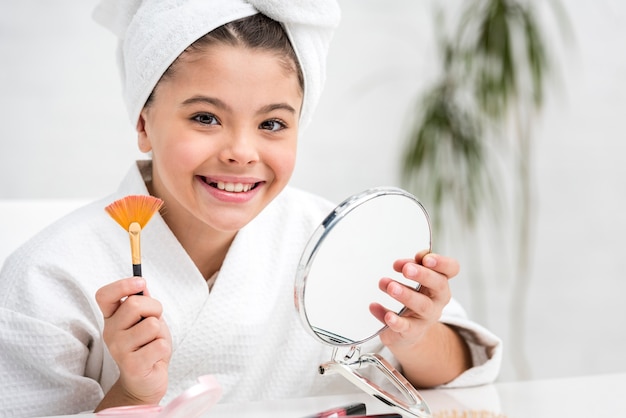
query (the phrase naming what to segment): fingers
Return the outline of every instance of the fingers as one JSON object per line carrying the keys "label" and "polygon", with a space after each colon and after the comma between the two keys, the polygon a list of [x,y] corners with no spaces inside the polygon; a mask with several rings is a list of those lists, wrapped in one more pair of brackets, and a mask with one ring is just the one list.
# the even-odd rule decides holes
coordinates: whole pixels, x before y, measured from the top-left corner
{"label": "fingers", "polygon": [[458,274],[460,270],[459,262],[455,259],[437,254],[429,253],[424,256],[421,260],[421,264],[426,267],[435,271],[442,274],[448,278],[452,278]]}
{"label": "fingers", "polygon": [[446,288],[440,290],[434,291],[429,288],[424,284],[419,292],[412,288],[397,282],[389,278],[384,278],[379,281],[379,287],[389,295],[414,313],[420,317],[426,317],[432,311],[434,304],[441,300],[439,303],[444,303],[446,291]]}
{"label": "fingers", "polygon": [[[120,370],[120,386],[126,393],[133,394],[133,399],[139,399],[146,403],[158,403],[164,394],[167,387],[169,361],[171,357],[171,337],[167,326],[162,316],[163,308],[159,301],[150,297],[145,280],[139,276],[116,281],[101,288],[96,293],[96,300],[104,317],[103,338],[110,353]],[[142,295],[136,294],[143,291]]]}
{"label": "fingers", "polygon": [[397,333],[409,333],[412,325],[412,320],[404,317],[386,308],[378,303],[372,303],[369,307],[371,314],[379,320],[384,325],[388,326],[393,331]]}
{"label": "fingers", "polygon": [[[126,353],[135,351],[157,339],[162,337],[162,306],[160,302],[148,296],[145,281],[142,277],[132,277],[114,282],[99,289],[96,294],[96,299],[105,319],[105,326],[103,332],[103,337],[112,352],[121,353]],[[144,296],[137,296],[137,292],[144,292]]]}
{"label": "fingers", "polygon": [[[164,321],[153,317],[149,317],[138,323],[131,329],[118,334],[116,340],[108,346],[110,351],[120,370],[120,382],[126,393],[132,394],[133,399],[138,399],[145,404],[158,404],[167,390],[168,374],[168,367],[171,356],[171,337]],[[134,343],[129,343],[124,348],[123,340],[134,340]],[[152,336],[156,337],[142,346],[140,342],[150,340]],[[139,349],[133,346],[140,344]]]}
{"label": "fingers", "polygon": [[393,266],[394,270],[402,274],[406,280],[401,282],[390,278],[384,278],[379,281],[379,288],[405,307],[400,314],[390,310],[377,303],[372,303],[369,310],[376,318],[387,326],[386,330],[380,334],[381,341],[388,347],[397,349],[401,347],[413,347],[424,339],[428,332],[440,319],[444,308],[451,299],[449,279],[457,275],[460,269],[457,261],[451,258],[427,252],[420,252],[412,259],[398,259]]}
{"label": "fingers", "polygon": [[[412,287],[412,289],[388,278],[379,280],[379,287],[382,285],[381,290],[386,291],[388,294],[406,305],[406,298],[413,293],[419,293],[436,300],[445,300],[447,304],[449,290],[448,277],[436,271],[415,263],[410,262],[403,265],[401,272],[405,278],[410,280],[415,283]],[[409,293],[401,291],[404,286],[407,290]],[[417,286],[418,291],[414,290]]]}
{"label": "fingers", "polygon": [[118,365],[127,375],[144,374],[146,370],[149,370],[158,362],[169,358],[170,351],[169,338],[169,332],[164,322],[154,317],[148,317],[143,320],[131,328],[118,334],[118,338],[111,342],[109,348],[114,358],[118,360]]}
{"label": "fingers", "polygon": [[389,310],[382,306],[381,304],[377,303],[372,303],[369,305],[369,309],[372,315],[382,323],[382,324],[386,324],[385,320],[385,316],[386,314]]}
{"label": "fingers", "polygon": [[[396,261],[394,268],[400,272],[407,279],[415,283],[415,286],[404,284],[390,278],[384,278],[379,281],[379,288],[408,309],[402,316],[377,305],[370,306],[370,310],[377,319],[387,325],[394,331],[400,333],[407,333],[412,326],[416,325],[415,320],[430,322],[438,320],[445,305],[450,301],[451,295],[448,279],[458,273],[459,268],[456,260],[435,254],[418,254],[415,260],[405,259]],[[419,285],[419,290],[414,289]]]}
{"label": "fingers", "polygon": [[[162,313],[162,306],[160,302],[149,297],[143,296],[130,296],[122,303],[114,315],[105,319],[105,326],[103,334],[105,341],[119,340],[119,338],[112,337],[117,334],[121,334],[127,331],[122,339],[127,343],[129,349],[135,349],[142,346],[158,337],[158,330],[156,326],[153,322],[159,323]],[[154,328],[149,328],[151,324]]]}
{"label": "fingers", "polygon": [[134,277],[116,281],[101,288],[97,291],[95,296],[97,304],[102,312],[105,319],[111,317],[117,310],[120,307],[122,299],[146,290],[146,281],[141,277]]}
{"label": "fingers", "polygon": [[457,260],[434,253],[426,253],[422,252],[417,254],[414,259],[400,259],[395,261],[393,265],[394,270],[401,273],[407,264],[418,264],[433,270],[449,278],[456,276],[460,272],[460,267]]}

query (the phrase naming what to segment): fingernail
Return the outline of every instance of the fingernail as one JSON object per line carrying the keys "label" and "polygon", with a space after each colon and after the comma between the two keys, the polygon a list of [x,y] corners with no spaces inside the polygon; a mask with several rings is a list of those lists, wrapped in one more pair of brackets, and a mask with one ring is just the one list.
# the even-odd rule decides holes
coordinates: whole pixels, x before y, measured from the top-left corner
{"label": "fingernail", "polygon": [[414,276],[416,275],[418,271],[416,266],[412,264],[407,264],[405,271],[405,273],[409,276]]}
{"label": "fingernail", "polygon": [[391,294],[395,296],[399,296],[402,292],[402,288],[399,284],[395,283],[391,283],[390,285],[391,289]]}
{"label": "fingernail", "polygon": [[430,255],[425,257],[424,258],[422,262],[425,267],[432,268],[436,266],[437,262],[436,263],[436,259],[434,256]]}
{"label": "fingernail", "polygon": [[140,289],[144,287],[145,285],[145,280],[143,277],[135,276],[134,278],[133,276],[133,281],[132,283],[135,288]]}

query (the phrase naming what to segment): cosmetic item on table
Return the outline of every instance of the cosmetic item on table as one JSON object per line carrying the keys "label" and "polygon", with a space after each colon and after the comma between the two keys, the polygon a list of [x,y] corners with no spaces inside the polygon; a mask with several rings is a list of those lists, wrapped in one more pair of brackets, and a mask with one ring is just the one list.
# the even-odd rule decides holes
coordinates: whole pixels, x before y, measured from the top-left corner
{"label": "cosmetic item on table", "polygon": [[330,409],[305,417],[308,418],[335,418],[339,417],[361,415],[366,413],[366,403],[357,403]]}
{"label": "cosmetic item on table", "polygon": [[403,418],[401,414],[397,413],[385,413],[381,414],[363,415],[355,415],[349,417],[351,418]]}
{"label": "cosmetic item on table", "polygon": [[198,418],[202,416],[207,412],[218,402],[222,395],[222,389],[216,379],[211,375],[205,375],[198,378],[199,382],[182,393],[165,406],[153,405],[145,405],[114,407],[102,410],[96,413],[96,417],[101,418]]}
{"label": "cosmetic item on table", "polygon": [[163,203],[162,199],[147,195],[129,195],[112,203],[105,208],[105,211],[125,230],[129,233],[133,271],[133,276],[141,277],[141,261],[140,238],[141,231],[156,212],[162,207]]}
{"label": "cosmetic item on table", "polygon": [[486,410],[466,410],[462,411],[458,410],[442,410],[444,411],[439,411],[433,414],[433,418],[507,418],[507,416],[503,414]]}

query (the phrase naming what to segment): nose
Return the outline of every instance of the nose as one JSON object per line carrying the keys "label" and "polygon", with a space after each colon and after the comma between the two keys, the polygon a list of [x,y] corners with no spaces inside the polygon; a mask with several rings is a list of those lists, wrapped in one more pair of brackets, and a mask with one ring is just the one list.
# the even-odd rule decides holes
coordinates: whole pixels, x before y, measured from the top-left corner
{"label": "nose", "polygon": [[256,141],[253,133],[252,133],[239,129],[234,131],[225,138],[225,143],[220,154],[220,159],[224,162],[230,165],[251,165],[255,163],[259,160],[259,156]]}

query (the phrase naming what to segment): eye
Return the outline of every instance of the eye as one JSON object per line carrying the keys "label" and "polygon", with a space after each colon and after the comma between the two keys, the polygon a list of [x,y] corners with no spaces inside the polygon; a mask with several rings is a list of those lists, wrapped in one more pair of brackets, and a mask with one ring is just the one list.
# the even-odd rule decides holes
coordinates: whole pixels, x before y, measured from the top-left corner
{"label": "eye", "polygon": [[218,125],[219,123],[218,119],[213,114],[207,113],[198,113],[198,114],[193,115],[192,120],[200,123],[204,125]]}
{"label": "eye", "polygon": [[259,125],[259,128],[262,129],[272,131],[278,131],[286,128],[286,124],[280,120],[272,119],[271,120],[267,120],[263,122]]}

